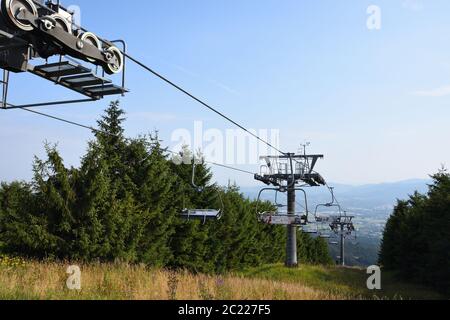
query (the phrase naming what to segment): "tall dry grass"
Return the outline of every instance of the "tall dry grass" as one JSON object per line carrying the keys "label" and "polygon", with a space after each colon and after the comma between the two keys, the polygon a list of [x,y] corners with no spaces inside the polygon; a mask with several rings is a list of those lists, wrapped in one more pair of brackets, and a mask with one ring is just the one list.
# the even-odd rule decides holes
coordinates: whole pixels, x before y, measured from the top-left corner
{"label": "tall dry grass", "polygon": [[325,300],[347,299],[346,296],[329,293],[297,283],[245,278],[241,276],[230,275],[221,277],[217,276],[196,275],[186,272],[173,272],[140,266],[121,264],[80,264],[82,288],[80,291],[70,291],[66,286],[67,275],[66,270],[70,264],[46,262],[48,263],[28,262],[24,265],[18,266],[0,266],[0,299],[43,299],[68,300],[72,299],[119,300],[168,300],[172,299],[187,300]]}

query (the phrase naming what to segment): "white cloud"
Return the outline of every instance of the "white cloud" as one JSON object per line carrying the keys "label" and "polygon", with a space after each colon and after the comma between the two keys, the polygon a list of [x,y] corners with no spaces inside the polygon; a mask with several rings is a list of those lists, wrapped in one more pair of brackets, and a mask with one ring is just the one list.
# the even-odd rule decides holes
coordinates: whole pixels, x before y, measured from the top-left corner
{"label": "white cloud", "polygon": [[416,12],[421,11],[424,9],[424,6],[422,2],[418,0],[403,0],[402,5],[405,9],[411,10]]}
{"label": "white cloud", "polygon": [[450,95],[450,85],[446,85],[448,86],[444,86],[437,88],[426,90],[420,90],[413,93],[415,96],[428,97],[442,97]]}
{"label": "white cloud", "polygon": [[227,85],[212,79],[209,80],[209,81],[225,91],[230,94],[238,96],[239,94],[240,93],[236,90]]}
{"label": "white cloud", "polygon": [[230,94],[237,96],[241,94],[236,90],[229,86],[221,82],[211,78],[205,77],[188,69],[176,64],[170,63],[166,63],[181,72],[189,76],[194,78],[198,78],[215,86],[225,91]]}

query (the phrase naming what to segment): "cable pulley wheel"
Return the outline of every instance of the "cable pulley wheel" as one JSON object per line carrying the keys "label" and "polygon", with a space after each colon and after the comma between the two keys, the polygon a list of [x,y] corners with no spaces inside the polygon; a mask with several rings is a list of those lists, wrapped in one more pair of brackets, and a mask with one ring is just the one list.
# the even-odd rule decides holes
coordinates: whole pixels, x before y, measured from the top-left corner
{"label": "cable pulley wheel", "polygon": [[2,9],[2,13],[6,20],[13,26],[23,31],[31,31],[34,29],[33,25],[17,18],[20,12],[24,11],[32,15],[37,18],[38,16],[37,8],[36,7],[32,0],[2,0],[1,9]]}
{"label": "cable pulley wheel", "polygon": [[104,68],[105,72],[110,75],[119,73],[123,70],[124,62],[124,58],[121,52],[117,47],[113,46],[112,46],[107,49],[106,48],[105,54],[110,57],[111,62],[105,65]]}
{"label": "cable pulley wheel", "polygon": [[[90,32],[85,32],[79,36],[80,40],[81,40],[99,49],[100,51],[102,48],[101,43],[97,36],[94,33]],[[89,58],[85,58],[90,62],[95,63],[96,61],[95,59]]]}
{"label": "cable pulley wheel", "polygon": [[72,34],[72,26],[66,18],[59,14],[54,14],[50,17],[56,22],[56,26],[60,27],[61,28],[66,32]]}

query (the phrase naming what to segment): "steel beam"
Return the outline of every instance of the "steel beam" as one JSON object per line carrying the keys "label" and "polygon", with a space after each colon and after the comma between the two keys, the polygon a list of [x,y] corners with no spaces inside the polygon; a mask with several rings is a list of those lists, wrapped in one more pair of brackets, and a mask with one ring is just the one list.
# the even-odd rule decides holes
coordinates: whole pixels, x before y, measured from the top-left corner
{"label": "steel beam", "polygon": [[[298,267],[297,246],[297,231],[298,227],[294,225],[289,225],[291,226],[287,226],[287,234],[286,257],[286,267],[293,268]],[[291,178],[288,182],[288,190],[287,194],[288,200],[288,215],[292,215],[295,216],[296,210],[296,201],[295,182]]]}

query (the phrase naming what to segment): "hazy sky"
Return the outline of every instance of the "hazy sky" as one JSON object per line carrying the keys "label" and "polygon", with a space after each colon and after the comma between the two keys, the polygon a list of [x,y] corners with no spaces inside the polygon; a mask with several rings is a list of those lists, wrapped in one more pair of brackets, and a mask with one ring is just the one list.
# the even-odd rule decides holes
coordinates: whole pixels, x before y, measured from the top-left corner
{"label": "hazy sky", "polygon": [[[312,142],[310,152],[326,154],[317,168],[329,181],[355,184],[374,183],[426,177],[440,168],[441,164],[450,165],[450,23],[448,18],[450,0],[345,0],[245,0],[151,0],[109,1],[65,0],[66,5],[75,4],[81,6],[83,26],[107,38],[123,38],[127,40],[130,53],[209,102],[247,127],[255,129],[280,129],[281,149],[296,151],[302,141]],[[120,101],[128,113],[127,134],[131,136],[157,129],[167,145],[172,145],[170,138],[175,130],[182,128],[193,131],[195,121],[201,120],[205,129],[235,129],[231,125],[135,66],[130,65],[127,85],[132,92]],[[1,111],[0,116],[0,180],[30,179],[33,155],[42,156],[43,141],[58,142],[67,165],[77,165],[86,148],[86,141],[92,137],[88,131],[62,124],[20,111]],[[43,101],[48,98],[70,98],[76,96],[31,75],[12,75],[11,103]],[[40,109],[55,115],[92,125],[109,102],[105,99],[99,103]],[[222,182],[231,179],[242,185],[254,184],[251,177],[215,168],[216,177]],[[381,10],[381,30],[368,30],[366,23],[368,18],[367,7],[377,5]],[[257,171],[259,166],[247,165],[240,168]]]}

